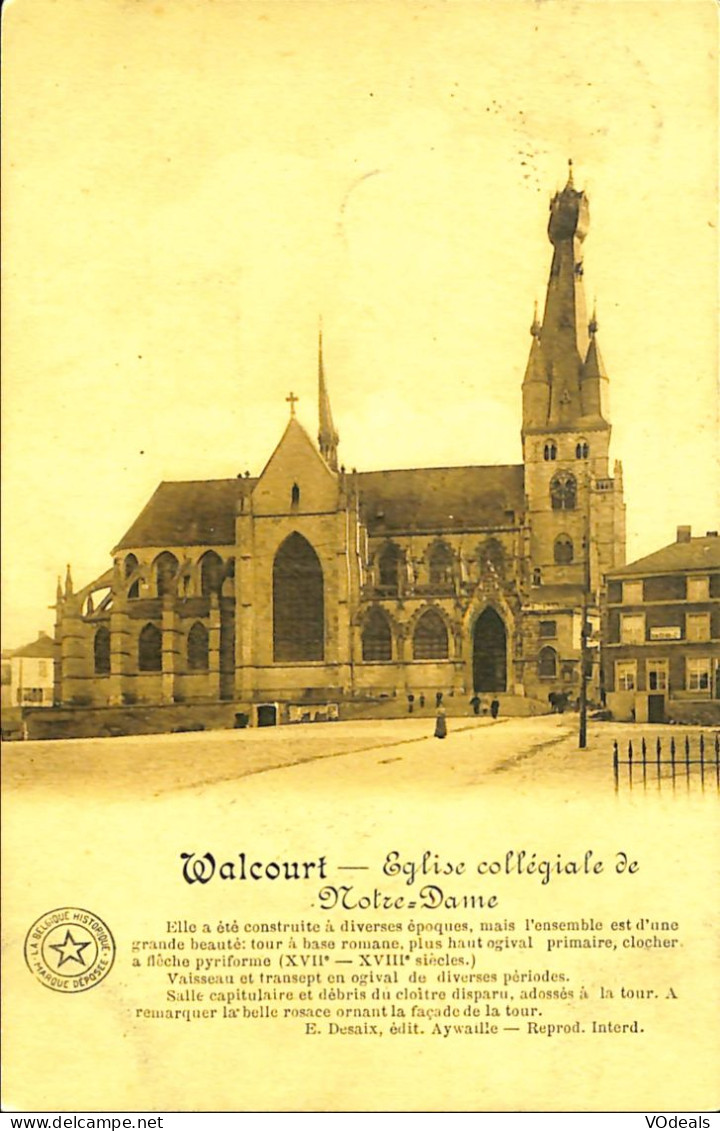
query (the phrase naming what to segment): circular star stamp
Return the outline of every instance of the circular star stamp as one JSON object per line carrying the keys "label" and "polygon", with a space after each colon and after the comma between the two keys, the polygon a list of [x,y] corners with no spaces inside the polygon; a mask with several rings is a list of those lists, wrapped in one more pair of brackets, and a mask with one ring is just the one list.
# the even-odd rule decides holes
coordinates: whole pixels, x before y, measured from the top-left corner
{"label": "circular star stamp", "polygon": [[112,967],[115,955],[115,943],[109,928],[100,917],[84,909],[73,907],[62,907],[50,911],[36,920],[27,933],[24,950],[26,963],[37,979],[48,988],[62,993],[78,993],[92,988],[104,979]]}

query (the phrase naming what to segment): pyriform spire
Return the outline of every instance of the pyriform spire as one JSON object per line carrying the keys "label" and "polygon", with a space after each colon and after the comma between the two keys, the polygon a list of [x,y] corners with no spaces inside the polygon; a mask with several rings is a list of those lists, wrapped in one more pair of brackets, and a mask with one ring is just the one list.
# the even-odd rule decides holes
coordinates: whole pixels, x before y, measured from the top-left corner
{"label": "pyriform spire", "polygon": [[322,321],[320,319],[318,343],[318,386],[319,426],[318,441],[321,454],[333,470],[337,470],[337,448],[339,441],[339,436],[334,426],[324,371]]}
{"label": "pyriform spire", "polygon": [[583,282],[583,243],[589,227],[589,208],[586,194],[574,186],[572,161],[569,161],[568,179],[564,188],[551,199],[547,234],[554,248],[542,325],[535,320],[531,330],[533,341],[524,382],[524,430],[567,429],[605,425],[602,391],[596,382],[608,380],[600,364],[595,337],[597,325],[595,318],[588,323]]}

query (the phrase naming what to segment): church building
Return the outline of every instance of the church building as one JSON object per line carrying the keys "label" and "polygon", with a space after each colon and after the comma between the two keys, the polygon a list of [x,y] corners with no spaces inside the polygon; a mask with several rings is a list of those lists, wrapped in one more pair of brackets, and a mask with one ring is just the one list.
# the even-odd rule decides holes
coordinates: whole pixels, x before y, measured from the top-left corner
{"label": "church building", "polygon": [[[507,713],[546,709],[551,691],[580,695],[582,624],[599,625],[599,593],[604,575],[625,562],[625,518],[621,465],[609,465],[608,377],[598,348],[596,316],[587,317],[583,283],[583,255],[589,219],[587,194],[574,188],[571,165],[568,183],[551,201],[548,229],[552,259],[542,322],[535,315],[522,393],[522,464],[352,471],[342,467],[319,340],[319,422],[317,446],[295,417],[295,395],[290,393],[288,425],[260,476],[162,483],[113,551],[113,567],[75,593],[69,573],[56,598],[55,704],[61,707],[119,707],[184,704],[198,708],[226,703],[228,714],[260,724],[360,714],[383,703],[388,713],[404,714],[423,697],[434,705],[439,691],[447,708],[467,711],[472,696],[497,697]],[[591,692],[599,692],[597,662],[591,675]]]}

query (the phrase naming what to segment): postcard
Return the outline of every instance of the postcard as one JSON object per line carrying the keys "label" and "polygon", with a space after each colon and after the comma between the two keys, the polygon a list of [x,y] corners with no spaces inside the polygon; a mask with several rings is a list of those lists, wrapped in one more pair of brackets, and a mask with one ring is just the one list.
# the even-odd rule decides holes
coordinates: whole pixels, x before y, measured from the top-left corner
{"label": "postcard", "polygon": [[4,470],[5,512],[3,679],[3,1107],[6,1112],[654,1112],[704,1113],[718,1108],[718,791],[720,627],[717,414],[717,49],[714,5],[698,2],[388,3],[12,0],[5,8]]}

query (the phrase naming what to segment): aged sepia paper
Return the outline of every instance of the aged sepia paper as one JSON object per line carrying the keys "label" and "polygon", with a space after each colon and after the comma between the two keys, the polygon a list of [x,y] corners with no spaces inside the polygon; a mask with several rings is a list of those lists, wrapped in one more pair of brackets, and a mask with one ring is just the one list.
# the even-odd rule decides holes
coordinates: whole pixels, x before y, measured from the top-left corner
{"label": "aged sepia paper", "polygon": [[[595,299],[612,393],[613,453],[624,465],[629,562],[673,541],[677,523],[717,528],[717,16],[713,3],[614,0],[402,3],[221,0],[11,0],[5,7],[4,433],[6,646],[15,650],[52,623],[56,583],[69,561],[78,589],[111,565],[111,552],[161,481],[258,477],[294,413],[312,438],[316,432],[317,326],[323,316],[324,364],[343,461],[360,470],[520,463],[521,388],[535,300],[543,301],[552,254],[546,235],[548,198],[572,175],[591,200],[585,274],[588,303]],[[705,1111],[717,1108],[720,1043],[717,796],[714,779],[614,786],[611,750],[641,729],[591,720],[587,751],[577,750],[577,714],[475,721],[467,701],[448,715],[446,740],[433,738],[434,710],[403,718],[145,736],[7,742],[3,749],[4,1111]]]}

